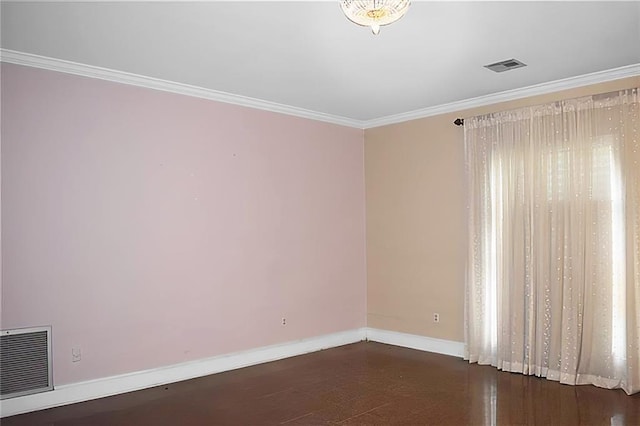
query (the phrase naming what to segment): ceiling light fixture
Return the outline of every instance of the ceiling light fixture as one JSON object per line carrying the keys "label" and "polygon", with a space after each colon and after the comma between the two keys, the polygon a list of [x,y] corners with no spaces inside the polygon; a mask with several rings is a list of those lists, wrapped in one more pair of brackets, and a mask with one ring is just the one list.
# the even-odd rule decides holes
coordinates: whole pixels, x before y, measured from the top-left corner
{"label": "ceiling light fixture", "polygon": [[341,8],[348,19],[356,24],[363,26],[369,26],[376,36],[379,32],[381,26],[388,25],[400,19],[407,11],[410,4],[411,0],[340,0]]}

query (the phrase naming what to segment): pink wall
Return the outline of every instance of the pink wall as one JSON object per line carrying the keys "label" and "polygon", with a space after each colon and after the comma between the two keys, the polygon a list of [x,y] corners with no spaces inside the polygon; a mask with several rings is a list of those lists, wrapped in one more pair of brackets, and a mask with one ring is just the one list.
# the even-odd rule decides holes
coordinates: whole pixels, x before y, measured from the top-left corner
{"label": "pink wall", "polygon": [[[53,325],[54,378],[57,385],[135,371],[364,326],[366,313],[363,135],[361,130],[114,83],[2,63],[2,328]],[[82,362],[71,363],[71,346],[82,347]],[[288,326],[279,324],[282,316],[287,316]]]}

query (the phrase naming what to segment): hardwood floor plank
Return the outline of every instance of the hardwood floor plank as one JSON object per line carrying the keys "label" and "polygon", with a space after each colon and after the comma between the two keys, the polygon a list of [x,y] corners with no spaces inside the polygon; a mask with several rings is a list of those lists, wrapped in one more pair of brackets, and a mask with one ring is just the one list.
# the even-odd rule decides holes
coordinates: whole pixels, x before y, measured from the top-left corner
{"label": "hardwood floor plank", "polygon": [[620,390],[607,390],[589,386],[568,386],[534,377],[502,372],[490,367],[470,364],[458,358],[369,342],[362,342],[292,358],[116,396],[6,418],[1,420],[2,426],[181,426],[238,425],[247,426],[288,425],[456,425],[640,425],[640,395],[628,396]]}

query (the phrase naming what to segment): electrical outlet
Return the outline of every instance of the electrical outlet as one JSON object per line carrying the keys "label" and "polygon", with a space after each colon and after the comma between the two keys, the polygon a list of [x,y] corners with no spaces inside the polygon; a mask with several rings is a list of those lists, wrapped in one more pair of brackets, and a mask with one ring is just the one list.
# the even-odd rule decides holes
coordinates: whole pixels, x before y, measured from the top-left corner
{"label": "electrical outlet", "polygon": [[287,325],[286,321],[287,321],[285,317],[284,316],[281,320],[281,324],[282,326],[286,326]]}
{"label": "electrical outlet", "polygon": [[438,323],[440,322],[440,318],[439,313],[434,313],[433,316],[433,322]]}
{"label": "electrical outlet", "polygon": [[72,362],[77,362],[81,361],[81,348],[79,347],[72,347],[71,351],[72,353]]}

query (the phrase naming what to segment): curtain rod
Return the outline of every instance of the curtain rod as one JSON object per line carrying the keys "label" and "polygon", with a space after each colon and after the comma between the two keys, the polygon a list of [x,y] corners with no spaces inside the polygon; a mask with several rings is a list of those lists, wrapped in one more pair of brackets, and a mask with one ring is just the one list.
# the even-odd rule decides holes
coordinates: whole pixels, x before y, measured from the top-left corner
{"label": "curtain rod", "polygon": [[464,119],[458,118],[453,122],[456,126],[463,126],[464,124]]}

